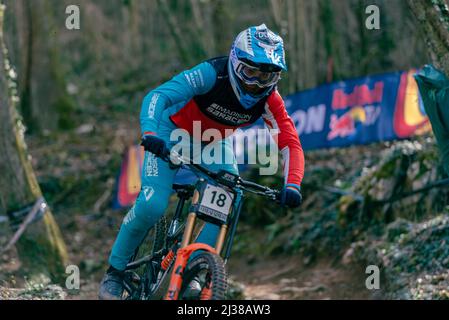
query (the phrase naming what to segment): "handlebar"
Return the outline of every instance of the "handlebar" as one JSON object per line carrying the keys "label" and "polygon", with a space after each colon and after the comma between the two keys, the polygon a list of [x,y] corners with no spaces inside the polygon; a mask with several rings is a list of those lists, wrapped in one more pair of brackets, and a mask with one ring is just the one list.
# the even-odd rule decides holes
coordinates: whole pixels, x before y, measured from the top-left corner
{"label": "handlebar", "polygon": [[[181,155],[175,151],[166,149],[163,155],[159,158],[170,163],[175,167],[179,167],[186,166],[193,170],[201,173],[205,175],[215,181],[217,181],[218,173],[210,171],[210,170],[198,164],[192,162],[190,158],[185,157]],[[279,203],[280,203],[280,198],[281,192],[278,190],[272,189],[268,187],[260,185],[256,183],[242,179],[239,176],[234,186],[251,193],[263,196]]]}

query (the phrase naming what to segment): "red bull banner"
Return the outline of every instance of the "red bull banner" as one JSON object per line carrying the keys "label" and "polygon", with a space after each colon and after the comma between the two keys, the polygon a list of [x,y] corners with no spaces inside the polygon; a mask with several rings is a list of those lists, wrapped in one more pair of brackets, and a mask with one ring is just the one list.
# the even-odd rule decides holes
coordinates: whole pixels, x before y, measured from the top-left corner
{"label": "red bull banner", "polygon": [[303,146],[305,150],[336,147],[344,147],[353,145],[407,138],[417,134],[421,134],[432,129],[425,113],[416,82],[413,76],[417,71],[413,70],[408,72],[396,72],[337,82],[288,96],[285,99],[287,109],[295,124]]}
{"label": "red bull banner", "polygon": [[[383,74],[327,84],[316,88],[284,97],[287,110],[295,125],[304,150],[308,150],[366,144],[376,142],[408,138],[412,136],[431,131],[431,126],[425,113],[416,82],[413,76],[417,71],[413,70],[406,72],[399,72]],[[125,154],[118,179],[114,207],[127,207],[133,204],[140,190],[140,174],[143,161],[143,149],[139,146],[133,146],[128,148]],[[234,150],[239,159],[246,151],[244,144],[250,130],[257,128],[263,128],[264,124],[261,120],[243,130],[238,130],[234,136]],[[187,171],[181,169],[176,178],[177,183],[186,183],[192,181],[192,175]],[[245,169],[246,165],[240,165],[240,172]]]}

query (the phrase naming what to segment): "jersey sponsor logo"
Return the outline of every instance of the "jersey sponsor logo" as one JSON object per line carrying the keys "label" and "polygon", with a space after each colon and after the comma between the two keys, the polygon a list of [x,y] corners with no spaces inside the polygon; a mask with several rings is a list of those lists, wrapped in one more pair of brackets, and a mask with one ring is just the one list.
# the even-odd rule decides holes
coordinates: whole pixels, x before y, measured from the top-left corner
{"label": "jersey sponsor logo", "polygon": [[123,224],[126,225],[131,222],[131,221],[135,219],[135,208],[134,205],[125,217],[123,221]]}
{"label": "jersey sponsor logo", "polygon": [[239,113],[235,111],[230,110],[215,103],[212,103],[206,110],[212,115],[221,120],[227,121],[232,123],[235,125],[239,125],[250,122],[251,118],[251,115],[247,114]]}
{"label": "jersey sponsor logo", "polygon": [[146,201],[149,201],[153,195],[154,194],[154,190],[153,187],[149,186],[144,186],[143,189],[143,193]]}
{"label": "jersey sponsor logo", "polygon": [[190,72],[186,72],[185,75],[186,79],[191,87],[196,88],[200,88],[205,86],[203,74],[202,74],[201,70],[197,70]]}
{"label": "jersey sponsor logo", "polygon": [[148,177],[154,176],[158,176],[158,165],[156,156],[153,154],[148,154],[148,156],[145,168],[145,176]]}
{"label": "jersey sponsor logo", "polygon": [[154,117],[156,106],[158,100],[160,95],[157,92],[156,95],[155,93],[151,99],[148,109],[148,116],[150,119],[154,119]]}

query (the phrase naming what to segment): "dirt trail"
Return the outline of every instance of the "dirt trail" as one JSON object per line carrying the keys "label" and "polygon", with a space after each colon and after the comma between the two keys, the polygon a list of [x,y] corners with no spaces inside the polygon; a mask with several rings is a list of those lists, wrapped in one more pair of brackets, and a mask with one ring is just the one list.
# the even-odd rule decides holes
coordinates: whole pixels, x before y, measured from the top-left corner
{"label": "dirt trail", "polygon": [[303,266],[302,259],[298,256],[281,256],[259,261],[252,264],[246,263],[244,259],[237,259],[229,262],[228,269],[231,278],[244,285],[244,292],[246,299],[270,299],[274,300],[283,299],[374,299],[375,297],[372,292],[366,289],[365,284],[365,277],[364,270],[360,267],[336,265],[326,261],[322,261],[307,267]]}
{"label": "dirt trail", "polygon": [[[243,286],[245,299],[252,300],[266,299],[271,300],[288,299],[292,300],[299,299],[366,299],[381,298],[380,293],[373,293],[365,288],[365,274],[362,268],[351,266],[335,265],[325,260],[306,267],[303,265],[302,258],[298,256],[277,256],[253,261],[249,264],[244,257],[232,257],[227,266],[229,277]],[[82,278],[80,291],[68,292],[66,299],[73,300],[96,300],[100,280],[103,272],[97,271]]]}
{"label": "dirt trail", "polygon": [[[267,299],[271,300],[284,299],[369,299],[373,298],[370,291],[365,288],[365,274],[362,268],[337,264],[322,260],[308,266],[304,266],[303,257],[296,255],[287,255],[260,257],[249,256],[242,253],[235,253],[231,258],[227,266],[229,277],[244,286],[244,295],[246,299]],[[106,260],[113,243],[122,214],[115,212],[108,212],[108,214],[97,217],[83,216],[76,216],[63,224],[64,228],[72,231],[65,234],[72,258],[72,262],[80,267],[81,275],[80,291],[68,292],[66,299],[84,299],[93,300],[97,299],[98,287],[106,267]],[[13,287],[22,287],[23,283],[9,283],[7,274],[16,274],[20,269],[18,265],[11,265],[11,261],[15,261],[12,256],[5,256],[0,262],[0,276],[0,286]],[[251,238],[255,239],[260,236],[254,231]],[[18,275],[17,280],[23,277]],[[70,224],[74,230],[69,229]],[[1,281],[7,280],[8,284]]]}
{"label": "dirt trail", "polygon": [[[233,254],[227,266],[229,277],[244,285],[244,294],[246,299],[367,299],[373,298],[372,293],[365,288],[365,274],[363,268],[338,264],[333,264],[329,261],[320,261],[308,266],[304,266],[303,257],[296,255],[289,255],[249,258],[247,254]],[[66,234],[67,243],[71,244],[70,249],[73,263],[81,267],[81,282],[79,291],[69,292],[66,299],[85,299],[92,300],[97,299],[98,287],[106,267],[106,260],[113,242],[117,227],[121,217],[118,213],[112,213],[93,222],[85,216],[76,217],[75,222],[77,226],[76,230]],[[8,274],[16,274],[20,270],[18,265],[11,265],[11,261],[15,261],[12,256],[5,256],[0,262],[0,282],[0,286],[13,287],[22,287],[23,283],[10,283]],[[18,275],[17,280],[23,277]],[[381,296],[377,292],[377,297]]]}
{"label": "dirt trail", "polygon": [[[270,300],[289,299],[373,299],[375,296],[365,288],[365,275],[362,269],[358,268],[339,265],[335,266],[328,262],[320,262],[308,267],[304,267],[301,258],[297,256],[274,257],[249,264],[242,258],[231,259],[227,267],[230,278],[236,281],[244,286],[245,299],[252,300],[266,299]],[[67,299],[96,299],[98,288],[98,277],[93,277],[91,282],[82,284],[80,293],[73,295],[68,295]]]}

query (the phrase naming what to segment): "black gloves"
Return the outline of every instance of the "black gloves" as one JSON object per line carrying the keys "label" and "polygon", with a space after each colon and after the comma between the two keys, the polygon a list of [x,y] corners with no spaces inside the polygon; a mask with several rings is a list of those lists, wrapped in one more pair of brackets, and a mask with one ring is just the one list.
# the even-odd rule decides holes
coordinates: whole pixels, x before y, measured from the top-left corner
{"label": "black gloves", "polygon": [[141,144],[144,148],[144,150],[152,153],[156,156],[159,157],[164,158],[168,157],[169,151],[166,145],[165,141],[155,136],[149,135],[145,135],[142,139]]}
{"label": "black gloves", "polygon": [[284,205],[289,207],[290,208],[295,208],[300,206],[302,202],[302,195],[297,189],[285,187],[284,188],[280,196],[280,204],[284,206]]}

